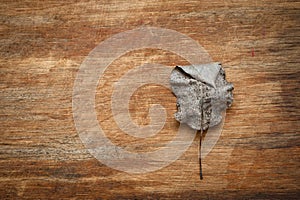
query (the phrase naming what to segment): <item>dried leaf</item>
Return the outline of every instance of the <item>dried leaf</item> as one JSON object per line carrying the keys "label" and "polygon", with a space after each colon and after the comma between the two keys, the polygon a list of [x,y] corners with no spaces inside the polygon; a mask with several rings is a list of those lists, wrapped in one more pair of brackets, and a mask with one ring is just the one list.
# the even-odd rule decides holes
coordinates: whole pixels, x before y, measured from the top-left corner
{"label": "dried leaf", "polygon": [[173,92],[177,98],[177,106],[178,110],[175,114],[175,119],[181,123],[185,123],[195,130],[201,130],[203,131],[220,123],[222,119],[221,112],[231,106],[233,100],[233,96],[232,92],[233,88],[232,84],[226,81],[225,77],[225,73],[220,63],[210,63],[208,64],[185,66],[178,66],[172,71],[170,79],[171,87]]}

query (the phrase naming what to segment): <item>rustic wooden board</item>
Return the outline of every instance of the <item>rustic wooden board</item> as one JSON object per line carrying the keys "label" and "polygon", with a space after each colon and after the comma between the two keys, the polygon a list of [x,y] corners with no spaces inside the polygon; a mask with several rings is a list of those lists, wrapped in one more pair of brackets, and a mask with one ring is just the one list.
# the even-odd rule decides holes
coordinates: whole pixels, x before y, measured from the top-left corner
{"label": "rustic wooden board", "polygon": [[[300,3],[292,0],[276,0],[248,1],[244,0],[164,1],[127,1],[123,0],[103,1],[8,1],[2,0],[0,8],[0,85],[1,89],[0,98],[0,199],[17,199],[22,198],[44,199],[48,198],[59,199],[67,198],[90,199],[201,199],[213,199],[250,198],[269,199],[273,198],[294,199],[299,195],[300,173],[299,169],[300,91],[299,43],[300,29]],[[79,138],[75,128],[72,113],[72,94],[74,81],[80,65],[91,50],[101,42],[117,33],[136,28],[144,25],[172,29],[189,36],[201,44],[208,52],[214,61],[222,62],[227,74],[227,79],[235,85],[233,106],[227,113],[222,135],[214,149],[203,161],[204,180],[200,181],[198,175],[198,137],[191,146],[176,162],[158,171],[139,175],[129,174],[112,169],[102,164],[89,154]],[[128,70],[147,62],[160,63],[169,66],[186,63],[180,57],[172,53],[156,49],[144,49],[128,53],[116,60],[107,70],[97,89],[96,106],[99,122],[108,136],[115,144],[129,148],[133,151],[151,151],[162,146],[172,138],[179,125],[172,116],[176,109],[176,100],[170,90],[157,85],[147,85],[141,88],[133,95],[130,107],[132,118],[139,124],[149,124],[147,114],[151,104],[158,103],[166,107],[168,115],[166,126],[157,136],[143,140],[130,137],[120,131],[113,119],[110,106],[113,84]]]}

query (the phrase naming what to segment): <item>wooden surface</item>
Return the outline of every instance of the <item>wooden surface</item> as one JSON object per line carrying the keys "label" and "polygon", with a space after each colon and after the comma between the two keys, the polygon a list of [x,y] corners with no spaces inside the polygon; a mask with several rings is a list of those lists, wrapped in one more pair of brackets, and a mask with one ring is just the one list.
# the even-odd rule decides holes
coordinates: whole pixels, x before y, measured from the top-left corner
{"label": "wooden surface", "polygon": [[[300,69],[299,65],[300,3],[296,1],[273,0],[251,1],[242,0],[168,1],[77,1],[14,1],[2,0],[0,8],[0,88],[0,199],[62,199],[66,198],[85,199],[227,199],[235,198],[240,199],[296,199],[299,194],[300,172],[299,167],[299,132],[300,128],[299,97]],[[80,65],[91,50],[101,42],[117,33],[136,28],[143,25],[172,29],[189,36],[201,44],[208,52],[214,61],[222,62],[229,81],[235,84],[233,108],[228,110],[222,134],[215,148],[203,161],[204,180],[199,181],[197,151],[199,138],[196,138],[191,147],[175,162],[159,171],[139,175],[129,174],[112,169],[102,164],[89,154],[79,138],[75,128],[72,113],[72,98],[73,84]],[[112,90],[112,84],[130,69],[147,62],[159,63],[170,66],[186,62],[172,53],[156,49],[144,49],[127,53],[109,66],[97,88],[96,105],[99,122],[107,135],[115,144],[129,148],[133,151],[151,151],[162,146],[173,137],[179,125],[172,116],[176,109],[176,99],[169,90],[157,85],[147,85],[141,88],[133,95],[130,105],[132,118],[139,124],[149,124],[147,116],[149,106],[154,103],[159,103],[167,108],[168,116],[166,126],[157,136],[143,140],[130,137],[120,131],[113,119],[110,107]]]}

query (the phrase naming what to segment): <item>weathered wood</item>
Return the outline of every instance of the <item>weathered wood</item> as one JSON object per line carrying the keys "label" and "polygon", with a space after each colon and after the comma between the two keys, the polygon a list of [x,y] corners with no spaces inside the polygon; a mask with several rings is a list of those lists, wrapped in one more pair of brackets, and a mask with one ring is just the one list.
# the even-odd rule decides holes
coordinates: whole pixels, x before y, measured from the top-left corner
{"label": "weathered wood", "polygon": [[[299,142],[300,118],[299,109],[300,93],[299,40],[300,4],[296,1],[263,0],[259,1],[178,1],[104,1],[87,0],[78,2],[70,1],[2,1],[0,8],[0,36],[1,40],[0,53],[0,128],[0,199],[16,199],[23,198],[44,199],[48,198],[59,199],[67,198],[90,199],[146,199],[201,199],[257,198],[261,199],[282,198],[287,199],[296,198],[299,194],[300,175],[299,168]],[[227,113],[222,135],[214,149],[203,161],[204,180],[200,181],[198,174],[198,137],[192,145],[178,160],[167,167],[152,173],[137,175],[129,174],[112,169],[102,164],[90,155],[81,142],[76,131],[72,114],[72,96],[73,84],[80,65],[91,50],[104,40],[117,33],[144,25],[173,29],[187,35],[200,43],[208,52],[214,61],[221,61],[226,71],[228,81],[234,83],[234,103]],[[99,122],[107,135],[114,143],[135,152],[152,151],[161,147],[173,138],[178,126],[172,114],[176,111],[176,100],[170,90],[157,85],[147,85],[136,91],[130,104],[130,108],[133,120],[140,124],[149,124],[148,111],[150,105],[156,103],[165,106],[168,115],[166,126],[158,135],[147,139],[136,139],[121,132],[114,121],[110,108],[113,84],[130,69],[145,63],[159,63],[169,66],[189,64],[180,57],[172,53],[156,49],[143,49],[125,54],[111,64],[100,81],[97,89],[96,106]]]}

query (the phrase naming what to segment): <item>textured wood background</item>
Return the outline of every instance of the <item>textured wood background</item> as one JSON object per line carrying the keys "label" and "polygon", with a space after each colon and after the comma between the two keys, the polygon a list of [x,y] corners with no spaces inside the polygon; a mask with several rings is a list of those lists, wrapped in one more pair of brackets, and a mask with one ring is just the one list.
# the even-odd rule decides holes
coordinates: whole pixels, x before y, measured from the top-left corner
{"label": "textured wood background", "polygon": [[[294,199],[299,195],[300,173],[299,167],[300,93],[299,41],[300,31],[300,3],[292,0],[275,0],[249,1],[245,0],[143,1],[96,1],[92,0],[80,1],[10,1],[2,0],[0,8],[0,88],[0,199],[45,199],[49,198],[58,199],[68,198],[89,199],[159,199],[211,199],[250,198],[269,199],[273,198]],[[214,61],[222,62],[227,74],[227,79],[235,85],[233,106],[227,113],[222,135],[214,149],[203,161],[204,181],[199,181],[197,151],[199,137],[192,145],[178,160],[167,167],[155,172],[139,175],[129,174],[112,169],[102,164],[88,153],[77,134],[72,115],[72,90],[77,71],[87,54],[102,41],[117,33],[136,28],[143,25],[172,29],[189,36],[201,44],[208,52]],[[131,100],[130,107],[132,118],[139,124],[149,124],[147,113],[152,103],[159,103],[167,108],[168,116],[166,126],[157,136],[143,140],[130,137],[120,131],[113,119],[110,107],[112,90],[112,84],[130,69],[147,62],[154,62],[172,66],[186,62],[177,55],[157,49],[143,49],[126,54],[111,64],[97,87],[96,106],[99,122],[108,136],[115,144],[129,148],[133,151],[151,151],[162,146],[174,136],[179,124],[172,118],[176,108],[176,100],[170,90],[157,85],[147,85],[136,91]]]}

